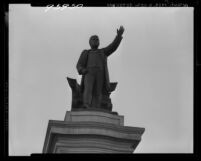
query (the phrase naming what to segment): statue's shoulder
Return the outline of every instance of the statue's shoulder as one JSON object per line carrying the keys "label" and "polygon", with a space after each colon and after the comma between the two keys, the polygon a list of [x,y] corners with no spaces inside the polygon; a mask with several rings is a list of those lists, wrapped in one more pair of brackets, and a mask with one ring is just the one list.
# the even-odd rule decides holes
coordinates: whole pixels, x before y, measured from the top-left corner
{"label": "statue's shoulder", "polygon": [[82,55],[83,53],[84,55],[89,53],[90,51],[90,49],[85,49],[82,51]]}

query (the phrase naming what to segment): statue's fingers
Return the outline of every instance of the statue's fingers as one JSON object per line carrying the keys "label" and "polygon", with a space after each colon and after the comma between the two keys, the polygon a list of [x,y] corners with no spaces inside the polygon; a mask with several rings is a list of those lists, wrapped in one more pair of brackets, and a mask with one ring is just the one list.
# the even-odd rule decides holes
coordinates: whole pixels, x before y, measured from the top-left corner
{"label": "statue's fingers", "polygon": [[124,32],[124,27],[122,27],[122,28]]}

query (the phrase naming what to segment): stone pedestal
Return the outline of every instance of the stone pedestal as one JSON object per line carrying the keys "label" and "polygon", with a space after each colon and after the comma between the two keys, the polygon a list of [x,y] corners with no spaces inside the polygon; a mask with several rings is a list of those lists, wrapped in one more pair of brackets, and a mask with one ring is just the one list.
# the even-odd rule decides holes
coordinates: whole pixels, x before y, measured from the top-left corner
{"label": "stone pedestal", "polygon": [[65,117],[63,121],[50,120],[48,126],[45,140],[43,149],[43,153],[133,153],[135,149],[139,143],[142,135],[145,129],[144,128],[124,126],[124,117],[116,114],[109,113],[98,111],[67,111]]}

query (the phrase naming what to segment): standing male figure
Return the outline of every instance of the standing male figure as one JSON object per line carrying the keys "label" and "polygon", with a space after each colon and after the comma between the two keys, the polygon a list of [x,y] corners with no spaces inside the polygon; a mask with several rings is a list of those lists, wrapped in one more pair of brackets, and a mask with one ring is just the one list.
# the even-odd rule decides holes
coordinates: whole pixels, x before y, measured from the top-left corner
{"label": "standing male figure", "polygon": [[97,35],[94,35],[90,37],[89,42],[91,49],[89,50],[85,50],[82,52],[77,64],[77,69],[79,74],[82,75],[81,86],[81,90],[83,93],[83,104],[85,108],[91,108],[92,106],[96,108],[101,108],[102,93],[103,91],[104,90],[108,92],[110,91],[110,85],[108,69],[107,64],[107,57],[113,53],[118,47],[122,39],[122,35],[124,31],[124,29],[122,25],[118,30],[117,28],[117,34],[115,38],[111,44],[104,48],[100,49],[98,49],[99,43],[99,39]]}

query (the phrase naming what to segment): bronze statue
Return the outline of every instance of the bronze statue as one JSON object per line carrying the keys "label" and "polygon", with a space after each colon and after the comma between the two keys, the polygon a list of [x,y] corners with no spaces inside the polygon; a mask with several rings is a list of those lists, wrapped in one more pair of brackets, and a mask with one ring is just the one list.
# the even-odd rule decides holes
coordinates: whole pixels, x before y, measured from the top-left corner
{"label": "bronze statue", "polygon": [[114,91],[116,87],[117,83],[111,83],[109,80],[109,76],[107,64],[107,57],[113,53],[118,47],[122,39],[122,35],[124,31],[124,29],[122,25],[118,30],[117,28],[117,34],[115,38],[111,44],[104,48],[100,49],[98,48],[99,44],[99,39],[97,35],[94,35],[90,37],[89,42],[91,49],[87,50],[83,50],[77,63],[77,69],[79,74],[82,75],[81,84],[80,86],[75,79],[67,78],[70,86],[72,90],[72,110],[77,108],[92,109],[103,109],[111,111],[112,109],[112,105],[111,100],[109,97],[112,91]]}

